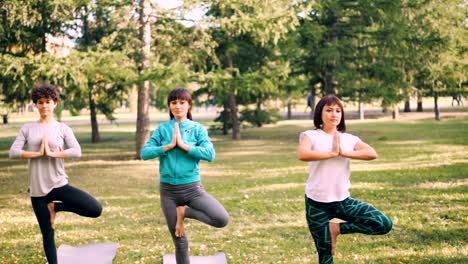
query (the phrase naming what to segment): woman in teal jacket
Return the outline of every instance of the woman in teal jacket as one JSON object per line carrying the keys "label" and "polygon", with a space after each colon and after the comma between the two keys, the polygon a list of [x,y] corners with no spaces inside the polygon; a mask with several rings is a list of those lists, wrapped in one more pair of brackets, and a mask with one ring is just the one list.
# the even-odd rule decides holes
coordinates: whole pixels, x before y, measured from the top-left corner
{"label": "woman in teal jacket", "polygon": [[215,156],[215,151],[205,128],[199,123],[192,121],[191,109],[192,99],[188,91],[182,88],[176,88],[170,92],[167,101],[170,112],[170,120],[158,126],[142,150],[141,155],[143,160],[159,158],[160,162],[159,168],[160,176],[160,199],[163,212],[176,249],[176,256],[177,264],[189,264],[188,242],[184,230],[184,218],[190,218],[195,219],[215,227],[225,227],[230,219],[227,212],[219,202],[205,191],[200,181],[199,166],[199,160],[213,161]]}

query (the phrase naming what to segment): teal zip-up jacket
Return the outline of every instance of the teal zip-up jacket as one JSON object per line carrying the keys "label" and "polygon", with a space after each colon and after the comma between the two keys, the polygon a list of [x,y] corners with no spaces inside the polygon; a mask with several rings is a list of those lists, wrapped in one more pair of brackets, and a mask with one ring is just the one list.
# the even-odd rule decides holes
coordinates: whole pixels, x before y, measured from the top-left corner
{"label": "teal zip-up jacket", "polygon": [[159,158],[160,162],[159,166],[160,182],[176,185],[186,184],[200,181],[199,166],[199,160],[213,161],[215,156],[215,151],[209,137],[206,129],[200,124],[194,121],[188,119],[179,123],[180,132],[184,143],[190,146],[188,153],[177,146],[165,153],[163,147],[171,143],[174,130],[174,125],[176,121],[173,119],[159,125],[141,151],[141,156],[143,160],[147,160],[155,158]]}

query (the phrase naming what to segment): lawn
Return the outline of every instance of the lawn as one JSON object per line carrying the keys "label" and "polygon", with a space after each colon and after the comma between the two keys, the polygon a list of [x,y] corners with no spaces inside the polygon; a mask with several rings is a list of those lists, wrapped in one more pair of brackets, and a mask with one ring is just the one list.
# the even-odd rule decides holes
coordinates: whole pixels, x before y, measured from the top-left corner
{"label": "lawn", "polygon": [[[395,228],[386,236],[343,235],[338,238],[336,264],[377,263],[468,263],[468,212],[467,208],[468,180],[468,117],[458,117],[437,122],[432,120],[412,121],[390,121],[348,122],[348,131],[359,136],[377,150],[380,156],[377,161],[352,161],[352,196],[372,204],[392,218]],[[201,163],[202,180],[206,190],[220,201],[230,213],[231,221],[224,229],[213,228],[192,220],[185,221],[192,255],[210,255],[222,251],[228,258],[228,263],[256,264],[261,263],[317,263],[317,255],[304,218],[304,186],[308,175],[306,162],[297,161],[296,154],[299,133],[312,127],[312,121],[284,121],[275,125],[259,128],[250,128],[242,131],[242,141],[236,142],[216,132],[210,133],[218,155],[213,163]],[[72,126],[82,146],[83,156],[77,160],[67,160],[66,165],[70,183],[93,194],[104,206],[103,216],[96,219],[88,219],[69,213],[59,213],[56,222],[56,235],[57,247],[61,244],[79,245],[97,242],[117,242],[120,246],[114,263],[162,263],[162,256],[174,251],[159,204],[158,177],[158,160],[144,161],[134,160],[134,124],[100,125],[104,142],[97,144],[89,144],[90,128],[84,124]],[[18,131],[16,128],[0,128],[0,263],[45,263],[40,234],[27,191],[28,178],[26,161],[8,159],[8,150]]]}

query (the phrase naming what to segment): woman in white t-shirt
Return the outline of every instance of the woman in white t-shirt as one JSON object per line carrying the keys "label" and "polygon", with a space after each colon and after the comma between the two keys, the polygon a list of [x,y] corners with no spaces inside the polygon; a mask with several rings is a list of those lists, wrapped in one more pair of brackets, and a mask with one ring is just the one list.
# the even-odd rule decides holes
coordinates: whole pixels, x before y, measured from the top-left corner
{"label": "woman in white t-shirt", "polygon": [[[371,160],[376,159],[378,156],[375,150],[356,136],[346,133],[343,105],[339,98],[333,95],[327,95],[320,100],[315,108],[314,119],[315,130],[308,130],[301,133],[298,154],[299,160],[307,161],[309,166],[309,177],[305,187],[306,217],[311,234],[314,240],[319,257],[319,264],[332,264],[338,235],[343,234],[361,233],[372,235],[379,235],[388,233],[392,227],[392,220],[370,205],[350,197],[350,159]],[[347,222],[341,223],[329,222],[334,218],[338,218]]]}

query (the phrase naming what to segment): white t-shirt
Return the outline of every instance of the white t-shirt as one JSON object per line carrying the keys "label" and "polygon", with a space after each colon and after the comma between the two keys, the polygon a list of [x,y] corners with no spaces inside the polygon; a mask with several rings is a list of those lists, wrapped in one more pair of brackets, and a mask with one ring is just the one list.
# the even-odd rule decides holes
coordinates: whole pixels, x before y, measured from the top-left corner
{"label": "white t-shirt", "polygon": [[[309,168],[309,177],[306,184],[305,191],[307,197],[315,201],[322,202],[329,202],[342,201],[350,196],[349,187],[350,189],[350,159],[340,156],[338,156],[333,158],[324,160],[308,162]],[[300,134],[300,141],[302,141],[304,135],[308,136],[312,142],[312,146],[311,150],[325,152],[331,152],[333,143],[333,135],[328,134],[319,128],[315,130],[309,130],[305,131]],[[348,133],[339,133],[340,138],[341,148],[345,152],[354,150],[356,144],[361,140],[357,137]]]}

